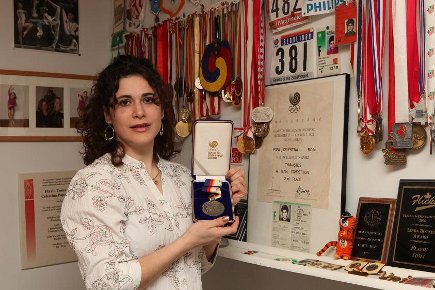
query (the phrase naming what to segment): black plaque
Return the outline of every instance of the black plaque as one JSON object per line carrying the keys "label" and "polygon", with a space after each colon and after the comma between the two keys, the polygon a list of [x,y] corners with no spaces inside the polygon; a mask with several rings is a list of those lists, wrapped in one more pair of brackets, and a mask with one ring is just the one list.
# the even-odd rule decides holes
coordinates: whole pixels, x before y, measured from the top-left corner
{"label": "black plaque", "polygon": [[379,261],[386,263],[388,255],[388,250],[390,242],[391,229],[395,210],[396,200],[387,198],[375,198],[361,197],[359,200],[357,216],[357,227],[355,233],[355,237],[352,255],[355,258],[362,258],[370,260]]}
{"label": "black plaque", "polygon": [[435,272],[435,180],[400,180],[395,218],[393,228],[392,241],[391,248],[388,260],[388,265],[426,271]]}

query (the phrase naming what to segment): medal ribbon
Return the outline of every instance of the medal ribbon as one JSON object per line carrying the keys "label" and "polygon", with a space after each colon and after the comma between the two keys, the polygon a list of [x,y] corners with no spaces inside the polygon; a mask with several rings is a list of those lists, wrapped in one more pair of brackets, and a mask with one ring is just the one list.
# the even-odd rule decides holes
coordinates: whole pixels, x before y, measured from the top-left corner
{"label": "medal ribbon", "polygon": [[388,107],[388,139],[392,139],[391,134],[393,126],[395,122],[395,69],[394,71],[395,66],[394,55],[394,37],[393,14],[393,0],[389,0],[389,71],[388,69],[389,74],[388,78],[389,80],[389,84]]}
{"label": "medal ribbon", "polygon": [[419,59],[417,31],[416,14],[416,4],[417,0],[412,1],[406,1],[407,11],[406,19],[407,29],[407,54],[408,76],[408,88],[409,108],[413,109],[416,103],[420,102],[419,81]]}
{"label": "medal ribbon", "polygon": [[426,98],[427,104],[428,117],[430,125],[433,126],[434,122],[433,118],[435,111],[435,80],[434,76],[435,62],[435,36],[434,31],[435,23],[435,19],[434,15],[435,11],[435,0],[425,0],[425,6],[426,8],[425,13],[426,13],[424,29],[425,33],[426,47],[426,62],[425,77],[422,79],[426,81],[427,100]]}
{"label": "medal ribbon", "polygon": [[[375,94],[374,98],[369,94],[369,101],[368,99],[370,114],[373,115],[379,115],[382,111],[382,103],[383,99],[382,90],[382,72],[384,49],[385,21],[386,21],[385,12],[385,0],[373,0],[369,2],[369,11],[370,29],[368,30],[371,41],[373,60],[372,67],[368,66],[368,77],[371,83],[372,80],[370,72],[373,71],[374,90]],[[370,59],[370,49],[368,52],[368,59]],[[369,89],[370,93],[373,90]]]}
{"label": "medal ribbon", "polygon": [[[358,121],[357,132],[361,131],[361,127],[362,109],[361,99],[362,97],[362,71],[363,49],[362,41],[363,35],[363,26],[364,21],[363,14],[363,1],[358,1],[358,19],[357,26],[358,24],[357,35],[357,61],[355,69],[356,88],[357,92],[358,104],[358,117],[357,115]],[[351,48],[355,45],[352,43]]]}
{"label": "medal ribbon", "polygon": [[[193,24],[194,22],[194,77],[194,81],[199,77],[200,57],[200,16],[199,16],[195,14]],[[194,101],[193,112],[194,120],[200,119],[199,118],[199,92],[197,88],[195,86],[194,91]]]}
{"label": "medal ribbon", "polygon": [[162,24],[157,26],[157,69],[165,83],[169,82],[168,81],[168,20],[164,20]]}
{"label": "medal ribbon", "polygon": [[[244,81],[243,86],[244,84],[243,96],[244,94],[243,101],[243,115],[242,113],[243,118],[242,123],[243,121],[243,134],[246,134],[250,127],[250,94],[248,91],[248,82]],[[248,26],[248,6],[249,0],[243,0],[243,4],[244,12],[243,16],[244,18],[244,28],[243,26],[244,34],[244,53],[243,57],[244,61],[244,71],[243,69],[244,76],[244,80],[248,80],[247,79],[247,58],[248,52],[247,54],[248,33],[249,35]],[[253,73],[251,70],[251,74]]]}
{"label": "medal ribbon", "polygon": [[393,14],[394,44],[394,53],[395,75],[395,114],[397,122],[409,122],[408,96],[407,55],[407,51],[406,22],[402,20],[406,19],[406,1],[397,0],[394,1]]}

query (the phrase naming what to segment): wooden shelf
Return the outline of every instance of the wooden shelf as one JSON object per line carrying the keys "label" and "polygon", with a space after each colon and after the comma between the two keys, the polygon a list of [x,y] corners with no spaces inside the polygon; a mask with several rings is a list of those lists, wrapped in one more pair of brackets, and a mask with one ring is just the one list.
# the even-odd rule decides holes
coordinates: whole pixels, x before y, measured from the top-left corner
{"label": "wooden shelf", "polygon": [[[229,245],[219,249],[218,255],[227,258],[271,268],[312,276],[332,280],[369,287],[376,289],[390,289],[394,290],[398,289],[409,290],[413,289],[420,290],[425,287],[416,286],[378,279],[377,275],[361,276],[348,274],[343,268],[335,271],[294,264],[290,261],[277,261],[276,258],[292,258],[297,260],[308,259],[315,259],[330,263],[345,266],[351,262],[340,259],[338,260],[328,256],[317,256],[313,254],[298,252],[260,245],[232,240],[229,240]],[[414,277],[435,277],[435,273],[426,272],[394,267],[386,266],[382,269],[388,273],[393,273],[397,276],[402,277],[406,277],[410,275]],[[257,253],[250,255],[244,254],[247,250],[257,251]]]}

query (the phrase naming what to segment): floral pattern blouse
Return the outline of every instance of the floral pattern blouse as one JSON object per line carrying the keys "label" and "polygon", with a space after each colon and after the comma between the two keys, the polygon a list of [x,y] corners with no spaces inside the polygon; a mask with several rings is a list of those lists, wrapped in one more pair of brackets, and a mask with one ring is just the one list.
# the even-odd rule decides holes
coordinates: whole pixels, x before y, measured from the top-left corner
{"label": "floral pattern blouse", "polygon": [[[87,289],[137,289],[141,280],[141,267],[137,259],[171,243],[183,234],[192,223],[191,178],[189,170],[184,166],[161,159],[157,165],[161,172],[163,195],[158,189],[147,172],[143,163],[128,156],[124,157],[122,166],[116,167],[112,165],[109,154],[105,154],[85,168],[78,171],[71,182],[62,205],[61,220],[67,239],[77,255],[79,267]],[[212,264],[207,259],[201,246],[192,250],[175,262],[156,280],[147,289],[202,289],[201,274],[211,268]]]}

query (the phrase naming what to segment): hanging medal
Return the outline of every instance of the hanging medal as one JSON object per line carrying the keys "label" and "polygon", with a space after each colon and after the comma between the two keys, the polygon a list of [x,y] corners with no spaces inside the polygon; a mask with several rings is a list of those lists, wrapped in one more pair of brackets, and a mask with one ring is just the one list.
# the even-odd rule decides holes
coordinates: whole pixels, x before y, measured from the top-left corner
{"label": "hanging medal", "polygon": [[392,127],[391,135],[394,149],[408,149],[412,148],[412,125],[409,121],[409,103],[410,99],[408,99],[408,65],[407,61],[408,57],[408,40],[406,35],[407,29],[407,24],[402,20],[407,18],[407,9],[405,1],[394,1],[393,25],[394,33],[394,53],[395,75],[395,112],[396,122]]}
{"label": "hanging medal", "polygon": [[[360,150],[366,155],[371,153],[375,147],[374,128],[372,120],[369,120],[368,106],[369,90],[375,90],[374,87],[369,85],[369,79],[372,79],[368,71],[369,59],[368,54],[371,50],[369,44],[370,40],[369,33],[370,26],[368,24],[367,10],[365,2],[360,2],[362,6],[362,17],[359,19],[362,23],[362,28],[361,41],[359,41],[359,45],[361,48],[362,63],[361,76],[360,80],[361,82],[361,89],[360,94],[361,98],[361,102],[359,102],[359,110],[361,117],[359,121],[358,133],[360,134]],[[370,91],[370,96],[374,99],[374,92]],[[371,103],[376,104],[373,100]]]}
{"label": "hanging medal", "polygon": [[215,16],[214,20],[215,22],[215,39],[213,43],[209,44],[205,47],[201,62],[200,79],[202,88],[209,92],[218,92],[230,84],[232,73],[232,56],[229,42],[220,40],[220,16]]}
{"label": "hanging medal", "polygon": [[424,19],[421,19],[422,15],[422,10],[424,10],[422,0],[415,1],[407,1],[407,29],[408,51],[408,90],[410,113],[410,118],[412,122],[412,149],[417,150],[422,148],[426,142],[426,132],[423,126],[427,121],[426,99],[425,97],[423,80],[424,64],[424,31],[421,30],[424,26]]}

